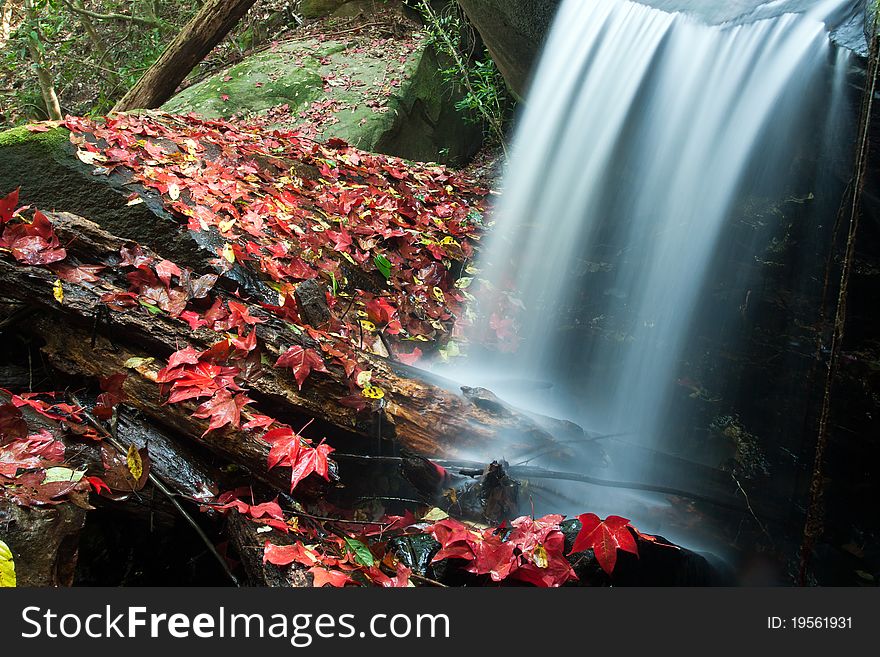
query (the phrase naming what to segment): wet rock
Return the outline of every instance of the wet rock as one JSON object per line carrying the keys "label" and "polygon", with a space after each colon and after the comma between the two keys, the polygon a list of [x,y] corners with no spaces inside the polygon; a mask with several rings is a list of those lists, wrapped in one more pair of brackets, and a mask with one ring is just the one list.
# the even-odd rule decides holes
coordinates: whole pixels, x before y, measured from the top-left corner
{"label": "wet rock", "polygon": [[85,522],[86,511],[67,502],[47,509],[21,507],[9,501],[0,501],[0,537],[11,549],[15,563],[18,587],[45,587],[68,586],[72,584],[78,553],[79,534]]}

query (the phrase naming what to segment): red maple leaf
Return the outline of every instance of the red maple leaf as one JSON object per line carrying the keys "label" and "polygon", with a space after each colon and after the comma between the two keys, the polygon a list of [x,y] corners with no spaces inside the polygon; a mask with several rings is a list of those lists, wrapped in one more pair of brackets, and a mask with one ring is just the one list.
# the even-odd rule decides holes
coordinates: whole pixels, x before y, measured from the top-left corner
{"label": "red maple leaf", "polygon": [[226,389],[219,389],[210,400],[201,404],[192,416],[198,418],[210,418],[208,429],[204,432],[203,436],[212,430],[220,428],[227,424],[236,429],[240,427],[240,414],[243,407],[253,401],[240,392],[234,396]]}
{"label": "red maple leaf", "polygon": [[104,490],[106,490],[107,494],[111,496],[112,492],[108,485],[100,477],[94,476],[87,476],[83,478],[89,483],[89,484],[96,493],[100,494]]}
{"label": "red maple leaf", "polygon": [[412,366],[422,357],[423,353],[420,348],[416,347],[412,352],[408,353],[397,353],[397,359],[404,364]]}
{"label": "red maple leaf", "polygon": [[312,371],[323,372],[328,372],[320,355],[312,349],[304,348],[298,345],[294,345],[278,358],[275,364],[276,367],[287,367],[292,369],[296,380],[300,389],[308,376]]}
{"label": "red maple leaf", "polygon": [[169,260],[161,260],[155,267],[155,272],[159,279],[166,287],[170,287],[171,279],[172,275],[180,277],[182,273],[178,266]]}
{"label": "red maple leaf", "polygon": [[5,224],[12,218],[14,211],[18,204],[19,198],[19,189],[14,190],[0,200],[0,224]]}
{"label": "red maple leaf", "polygon": [[0,246],[8,248],[17,260],[29,265],[44,265],[66,259],[66,252],[60,243],[52,225],[42,212],[35,211],[32,222],[7,225],[0,239]]}
{"label": "red maple leaf", "polygon": [[320,561],[320,555],[313,551],[307,548],[299,541],[290,545],[279,546],[266,541],[264,548],[263,563],[270,563],[280,566],[285,566],[295,562],[307,566],[313,566]]}
{"label": "red maple leaf", "polygon": [[252,518],[257,519],[267,516],[267,517],[282,520],[283,518],[283,513],[276,499],[275,500],[257,505],[251,506],[248,512]]}
{"label": "red maple leaf", "polygon": [[333,587],[342,587],[346,584],[354,581],[345,573],[341,571],[329,569],[317,565],[310,568],[308,572],[312,574],[314,579],[313,584],[314,587],[322,587],[328,584]]}
{"label": "red maple leaf", "polygon": [[94,275],[106,268],[102,265],[83,265],[75,266],[61,262],[51,263],[49,267],[61,280],[71,283],[77,284],[85,282],[92,283],[97,282],[101,279]]}
{"label": "red maple leaf", "polygon": [[322,441],[318,446],[314,447],[303,445],[297,455],[295,463],[292,467],[291,478],[291,492],[295,486],[313,472],[329,481],[329,470],[327,456],[334,451],[332,447]]}
{"label": "red maple leaf", "polygon": [[551,530],[543,541],[528,552],[524,551],[522,557],[523,562],[512,574],[513,579],[528,582],[539,587],[558,587],[570,580],[576,580],[577,576],[564,555],[564,548],[565,538],[561,531]]}
{"label": "red maple leaf", "polygon": [[608,516],[603,522],[596,514],[588,513],[577,516],[582,526],[575,540],[570,554],[581,552],[587,549],[592,549],[597,561],[604,571],[610,575],[613,571],[616,563],[618,549],[638,555],[638,549],[634,538],[629,529],[630,520],[614,515]]}
{"label": "red maple leaf", "polygon": [[163,371],[169,371],[181,365],[189,364],[194,365],[198,363],[202,352],[195,349],[191,346],[187,346],[186,348],[176,351],[169,357],[167,366]]}
{"label": "red maple leaf", "polygon": [[280,427],[266,433],[262,439],[271,444],[271,447],[267,459],[268,468],[271,469],[279,465],[290,467],[295,463],[299,453],[301,442],[300,437],[288,427]]}

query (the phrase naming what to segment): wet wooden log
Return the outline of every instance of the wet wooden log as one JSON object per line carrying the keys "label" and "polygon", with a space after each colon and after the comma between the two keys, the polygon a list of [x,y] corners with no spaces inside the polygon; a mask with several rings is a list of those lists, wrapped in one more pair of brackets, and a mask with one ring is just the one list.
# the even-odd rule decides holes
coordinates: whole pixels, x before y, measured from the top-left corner
{"label": "wet wooden log", "polygon": [[[311,578],[300,565],[295,564],[282,568],[263,561],[264,546],[267,534],[257,533],[259,526],[232,510],[226,521],[226,531],[232,545],[238,555],[249,585],[256,587],[294,587],[299,588],[312,586]],[[279,545],[288,543],[283,537],[276,534],[272,536],[272,542]]]}
{"label": "wet wooden log", "polygon": [[[206,425],[173,406],[163,406],[156,384],[148,385],[164,359],[187,343],[204,350],[222,336],[206,329],[191,331],[187,325],[166,315],[151,315],[141,309],[112,314],[110,326],[94,319],[102,307],[101,294],[114,289],[113,270],[103,273],[101,284],[65,285],[62,305],[51,294],[55,275],[47,269],[22,266],[3,257],[0,261],[0,294],[48,311],[41,321],[31,323],[32,330],[47,342],[46,353],[62,370],[97,377],[124,371],[122,353],[156,358],[154,365],[128,380],[129,394],[150,418],[184,433],[199,435]],[[503,448],[509,455],[557,445],[553,435],[532,418],[510,407],[494,407],[425,381],[415,370],[365,352],[357,353],[360,361],[385,383],[386,399],[381,415],[381,437],[419,453],[441,457],[478,457],[490,460]],[[251,382],[249,393],[268,411],[290,416],[317,417],[346,431],[375,439],[377,431],[375,414],[359,413],[337,402],[350,393],[343,368],[331,365],[326,373],[314,373],[300,391],[290,371],[267,367],[260,378]],[[118,256],[120,247],[131,243],[108,233],[92,222],[64,212],[48,215],[67,250],[87,263],[105,263]],[[306,333],[296,334],[281,322],[271,318],[255,327],[268,357],[273,360],[291,345],[318,348]],[[216,447],[226,451],[228,457],[250,464],[264,455],[267,448],[254,438],[237,435],[231,442],[225,432],[217,432]],[[61,325],[71,327],[63,332],[56,330]]]}

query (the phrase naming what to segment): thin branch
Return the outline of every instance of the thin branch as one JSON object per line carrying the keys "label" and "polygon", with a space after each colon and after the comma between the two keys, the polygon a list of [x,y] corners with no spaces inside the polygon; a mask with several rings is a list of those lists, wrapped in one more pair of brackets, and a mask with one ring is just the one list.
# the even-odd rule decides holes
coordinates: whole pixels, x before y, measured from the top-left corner
{"label": "thin branch", "polygon": [[77,14],[100,20],[128,21],[149,27],[164,27],[165,24],[160,20],[140,17],[126,14],[112,13],[106,14],[102,14],[83,8],[78,7],[68,0],[62,0],[69,10]]}

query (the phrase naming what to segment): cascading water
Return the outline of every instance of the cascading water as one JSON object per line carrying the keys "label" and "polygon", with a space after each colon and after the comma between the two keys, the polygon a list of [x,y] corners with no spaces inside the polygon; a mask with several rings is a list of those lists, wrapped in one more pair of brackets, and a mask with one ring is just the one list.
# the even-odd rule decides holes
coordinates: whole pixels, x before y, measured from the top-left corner
{"label": "cascading water", "polygon": [[[686,13],[667,11],[623,0],[565,0],[559,9],[517,129],[500,201],[492,213],[497,222],[478,263],[492,291],[481,296],[482,310],[489,316],[498,290],[512,289],[524,308],[517,317],[521,342],[515,354],[492,357],[471,354],[469,364],[457,367],[452,376],[468,385],[483,385],[518,406],[573,420],[591,431],[619,436],[612,474],[619,478],[644,481],[652,464],[651,453],[675,450],[675,427],[686,420],[671,410],[671,399],[682,386],[698,387],[681,373],[686,346],[699,335],[724,330],[725,314],[745,313],[751,281],[738,281],[720,304],[706,303],[727,237],[726,228],[746,198],[810,203],[826,225],[832,222],[840,189],[821,196],[828,170],[793,165],[801,160],[822,161],[826,145],[842,138],[836,127],[845,121],[844,83],[849,53],[830,44],[825,18],[852,4],[835,0],[785,14],[779,3],[739,3],[748,20],[709,24]],[[497,332],[504,310],[497,311],[490,332]],[[674,479],[670,482],[687,490],[688,482]],[[810,198],[791,198],[805,188]],[[737,281],[729,267],[724,275]]]}

